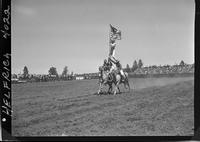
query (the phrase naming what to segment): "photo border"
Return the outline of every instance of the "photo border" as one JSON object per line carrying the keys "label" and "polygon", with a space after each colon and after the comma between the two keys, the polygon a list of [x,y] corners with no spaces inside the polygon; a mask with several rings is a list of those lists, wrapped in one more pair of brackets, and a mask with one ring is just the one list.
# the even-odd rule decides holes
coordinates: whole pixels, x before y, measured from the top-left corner
{"label": "photo border", "polygon": [[27,141],[31,140],[46,141],[46,140],[51,141],[59,140],[76,141],[89,141],[93,140],[98,141],[106,140],[119,141],[133,141],[131,140],[140,141],[153,141],[160,140],[158,141],[191,140],[200,140],[200,102],[200,97],[198,93],[200,92],[200,87],[198,86],[200,77],[199,76],[199,71],[200,63],[198,59],[199,55],[200,42],[199,37],[200,39],[200,7],[199,9],[200,2],[197,0],[195,0],[195,34],[194,32],[195,40],[195,68],[195,75],[194,82],[195,80],[194,87],[195,90],[194,95],[194,125],[195,123],[194,130],[194,136],[127,136],[89,136],[83,136],[77,137],[69,136],[47,137],[37,136],[39,137],[16,137],[12,136],[12,127],[11,123],[12,117],[12,111],[11,78],[11,0],[0,0],[1,4],[1,37],[2,41],[1,52],[1,102],[1,128],[2,140],[8,140]]}

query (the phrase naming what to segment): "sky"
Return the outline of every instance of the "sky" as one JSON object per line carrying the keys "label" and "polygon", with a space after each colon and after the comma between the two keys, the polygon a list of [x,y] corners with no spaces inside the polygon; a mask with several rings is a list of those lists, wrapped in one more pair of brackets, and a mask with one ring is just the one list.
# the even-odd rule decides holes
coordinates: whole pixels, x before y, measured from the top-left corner
{"label": "sky", "polygon": [[111,24],[122,32],[122,40],[117,40],[116,51],[116,58],[120,60],[122,67],[126,67],[127,63],[131,67],[133,64],[134,60],[142,59],[144,66],[155,65],[170,65],[179,64],[181,60],[190,64],[194,63],[194,30],[195,8],[195,4],[194,0],[13,0],[11,3],[11,20],[12,24],[11,28],[12,40],[11,38],[12,69],[12,73],[23,73],[24,66],[27,66],[30,74],[47,74],[50,67],[56,67],[59,74],[61,74],[65,66],[68,66],[69,72],[80,73],[88,73],[97,72],[99,67],[108,56],[109,46],[109,33],[110,29],[109,24]]}

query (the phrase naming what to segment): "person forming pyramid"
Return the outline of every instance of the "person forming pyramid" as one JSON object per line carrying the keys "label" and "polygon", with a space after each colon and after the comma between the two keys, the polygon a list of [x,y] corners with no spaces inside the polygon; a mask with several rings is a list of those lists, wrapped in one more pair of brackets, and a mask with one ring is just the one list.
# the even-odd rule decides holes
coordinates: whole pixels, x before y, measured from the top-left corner
{"label": "person forming pyramid", "polygon": [[119,59],[118,61],[115,57],[115,54],[116,40],[121,40],[121,32],[122,31],[118,30],[111,25],[110,24],[111,32],[110,30],[109,45],[109,53],[108,60],[109,64],[111,64],[110,72],[111,72],[116,69],[118,70],[122,78],[122,82],[125,78],[125,75],[123,71],[122,67],[119,61]]}

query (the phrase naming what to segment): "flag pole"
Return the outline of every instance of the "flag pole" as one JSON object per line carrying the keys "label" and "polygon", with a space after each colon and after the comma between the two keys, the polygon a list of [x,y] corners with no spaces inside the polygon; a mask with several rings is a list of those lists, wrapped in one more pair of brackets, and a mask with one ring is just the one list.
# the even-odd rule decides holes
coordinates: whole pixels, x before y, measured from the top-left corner
{"label": "flag pole", "polygon": [[[110,26],[111,24],[109,26],[109,51],[110,53],[110,38],[111,30]],[[109,55],[109,53],[107,54]]]}

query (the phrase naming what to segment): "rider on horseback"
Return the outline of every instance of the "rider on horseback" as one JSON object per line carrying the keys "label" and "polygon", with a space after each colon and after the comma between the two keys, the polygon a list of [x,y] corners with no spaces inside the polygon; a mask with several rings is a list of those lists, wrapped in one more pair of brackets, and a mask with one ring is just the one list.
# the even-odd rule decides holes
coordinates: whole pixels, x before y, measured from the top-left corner
{"label": "rider on horseback", "polygon": [[105,71],[109,71],[111,67],[110,63],[105,59],[103,65]]}

